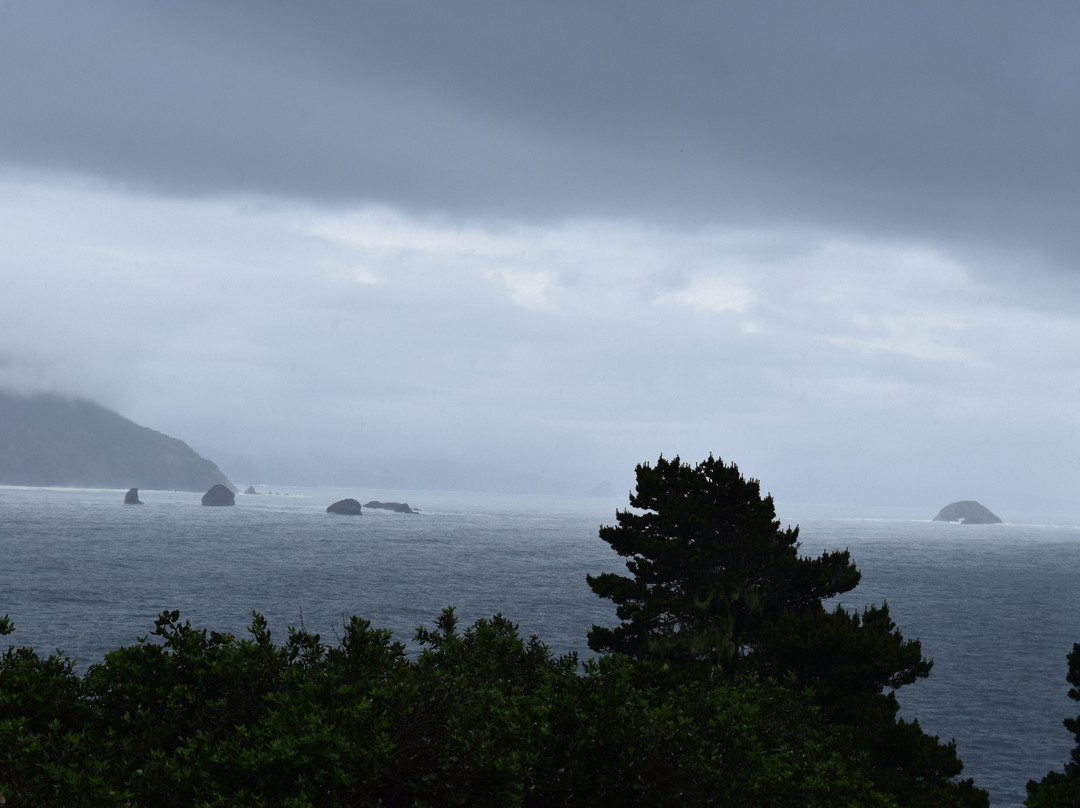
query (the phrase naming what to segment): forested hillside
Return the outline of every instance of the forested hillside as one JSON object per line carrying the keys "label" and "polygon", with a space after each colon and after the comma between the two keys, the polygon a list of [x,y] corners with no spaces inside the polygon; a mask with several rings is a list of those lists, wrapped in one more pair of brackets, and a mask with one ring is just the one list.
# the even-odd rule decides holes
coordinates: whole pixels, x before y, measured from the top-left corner
{"label": "forested hillside", "polygon": [[215,483],[232,484],[214,463],[200,456],[182,441],[142,426],[92,402],[50,394],[23,396],[0,392],[0,484],[39,486],[66,486],[204,491]]}

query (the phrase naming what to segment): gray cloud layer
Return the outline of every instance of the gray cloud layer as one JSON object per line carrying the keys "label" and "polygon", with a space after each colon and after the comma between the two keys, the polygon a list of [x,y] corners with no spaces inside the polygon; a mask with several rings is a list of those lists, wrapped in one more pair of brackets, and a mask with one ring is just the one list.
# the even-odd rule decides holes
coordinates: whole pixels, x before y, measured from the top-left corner
{"label": "gray cloud layer", "polygon": [[904,237],[931,235],[1040,253],[1070,264],[1076,256],[1080,51],[1074,44],[1080,13],[1072,4],[940,3],[873,4],[415,3],[61,3],[8,4],[0,14],[0,91],[6,103],[0,157],[7,164],[79,171],[169,193],[269,193],[326,202],[390,204],[421,211],[469,215],[662,217],[676,223],[777,221],[865,227]]}
{"label": "gray cloud layer", "polygon": [[[204,448],[331,476],[377,460],[405,484],[448,484],[472,460],[511,474],[627,482],[633,463],[665,454],[730,456],[782,496],[818,501],[945,504],[940,498],[996,497],[1014,506],[1068,508],[1080,474],[1076,445],[1080,324],[1076,316],[1080,56],[1073,40],[1080,14],[1072,4],[626,3],[44,3],[0,5],[0,211],[7,231],[0,259],[0,383],[71,389]],[[422,481],[403,458],[439,459],[452,473]]]}

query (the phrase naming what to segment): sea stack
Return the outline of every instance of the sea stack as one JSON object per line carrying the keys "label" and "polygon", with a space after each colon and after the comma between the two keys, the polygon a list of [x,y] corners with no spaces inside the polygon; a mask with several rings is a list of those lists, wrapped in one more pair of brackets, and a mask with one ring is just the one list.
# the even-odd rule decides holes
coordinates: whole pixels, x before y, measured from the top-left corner
{"label": "sea stack", "polygon": [[124,499],[124,503],[130,505],[139,505],[144,504],[139,500],[138,493],[138,488],[130,488],[126,494]]}
{"label": "sea stack", "polygon": [[1000,518],[976,501],[957,501],[941,509],[933,521],[956,522],[963,524],[997,524],[1003,522]]}
{"label": "sea stack", "polygon": [[235,505],[235,494],[229,488],[224,485],[219,483],[212,486],[203,496],[201,502],[205,506],[231,506]]}
{"label": "sea stack", "polygon": [[362,505],[355,499],[351,498],[347,498],[336,502],[327,507],[327,513],[331,513],[347,515],[362,515]]}
{"label": "sea stack", "polygon": [[399,513],[414,513],[417,512],[406,503],[394,502],[383,502],[374,500],[364,504],[365,508],[387,510]]}

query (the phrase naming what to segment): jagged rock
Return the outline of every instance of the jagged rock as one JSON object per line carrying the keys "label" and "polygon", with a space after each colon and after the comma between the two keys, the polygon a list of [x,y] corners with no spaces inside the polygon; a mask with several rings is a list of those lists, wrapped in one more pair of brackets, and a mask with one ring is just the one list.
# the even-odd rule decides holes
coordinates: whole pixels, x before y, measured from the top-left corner
{"label": "jagged rock", "polygon": [[201,502],[205,506],[231,506],[235,505],[235,493],[223,484],[214,484],[203,496]]}
{"label": "jagged rock", "polygon": [[258,494],[258,493],[253,486],[249,485],[244,492],[245,495],[254,495]]}
{"label": "jagged rock", "polygon": [[362,505],[355,499],[351,498],[347,498],[336,502],[327,507],[327,512],[331,513],[349,515],[360,515],[362,512]]}
{"label": "jagged rock", "polygon": [[945,507],[934,517],[934,521],[959,522],[963,524],[995,524],[1003,522],[1000,518],[976,501],[957,501]]}
{"label": "jagged rock", "polygon": [[365,507],[375,509],[389,510],[399,513],[416,513],[407,503],[390,502],[370,501],[363,506]]}
{"label": "jagged rock", "polygon": [[126,494],[124,500],[124,504],[137,505],[144,504],[139,500],[138,493],[138,488],[130,488]]}

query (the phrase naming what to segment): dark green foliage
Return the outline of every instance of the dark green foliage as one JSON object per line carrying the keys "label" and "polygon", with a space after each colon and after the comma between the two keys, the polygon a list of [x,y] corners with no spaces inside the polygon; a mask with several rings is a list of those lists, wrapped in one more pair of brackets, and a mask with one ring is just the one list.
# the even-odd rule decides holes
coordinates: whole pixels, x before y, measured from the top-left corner
{"label": "dark green foliage", "polygon": [[910,723],[898,718],[899,706],[894,690],[928,676],[932,662],[923,658],[918,640],[904,640],[891,618],[886,604],[868,607],[861,616],[838,607],[831,611],[820,609],[784,616],[768,628],[757,656],[762,669],[776,675],[789,674],[814,691],[814,700],[828,720],[848,728],[859,747],[867,751],[877,770],[876,781],[882,789],[898,797],[902,805],[985,805],[987,797],[969,782],[956,783],[952,780],[962,772],[962,764],[956,756],[955,742],[945,744],[923,732],[916,721]]}
{"label": "dark green foliage", "polygon": [[554,657],[535,637],[522,639],[513,624],[499,615],[459,631],[453,610],[445,610],[432,629],[417,630],[421,652],[411,660],[389,634],[353,617],[332,647],[306,631],[292,631],[282,647],[271,643],[264,619],[255,614],[247,639],[194,628],[174,611],[161,614],[150,637],[112,652],[80,678],[61,654],[40,659],[31,649],[11,648],[0,659],[0,791],[7,806],[452,806],[893,806],[872,784],[865,761],[847,733],[829,725],[800,689],[769,680],[687,685],[664,689],[641,686],[630,661],[616,657],[589,661],[582,670],[573,656]]}
{"label": "dark green foliage", "polygon": [[694,467],[661,457],[654,466],[642,464],[636,468],[637,486],[629,504],[640,512],[626,510],[616,513],[617,526],[602,527],[599,536],[627,561],[628,577],[609,572],[586,578],[595,593],[614,602],[622,623],[613,629],[595,625],[589,635],[590,649],[678,663],[701,662],[732,667],[759,641],[762,629],[785,614],[819,608],[821,599],[852,590],[860,578],[846,551],[823,554],[819,559],[798,558],[797,528],[780,529],[771,496],[761,497],[758,481],[744,479],[736,467],[711,457]]}
{"label": "dark green foliage", "polygon": [[0,795],[7,798],[8,804],[89,806],[111,804],[115,795],[105,786],[101,762],[91,757],[91,740],[84,729],[93,719],[93,711],[82,683],[74,671],[72,662],[58,653],[43,659],[26,648],[9,648],[0,659],[0,766],[4,767],[0,780]]}
{"label": "dark green foliage", "polygon": [[588,637],[591,649],[625,654],[638,662],[638,675],[663,686],[702,678],[791,677],[802,687],[809,687],[824,719],[848,733],[854,746],[867,754],[876,786],[905,806],[984,806],[989,802],[985,792],[954,780],[962,768],[954,747],[922,732],[917,722],[899,721],[895,689],[928,675],[932,663],[922,657],[920,642],[904,640],[884,605],[868,609],[860,616],[841,609],[826,610],[821,600],[852,590],[860,578],[847,552],[824,553],[816,559],[798,556],[797,528],[780,529],[771,496],[761,497],[758,481],[743,478],[736,467],[711,457],[695,466],[664,460],[637,466],[637,487],[629,502],[635,511],[618,511],[616,527],[601,527],[600,537],[627,560],[628,577],[609,572],[586,579],[597,595],[614,601],[621,624],[614,628],[594,626]]}
{"label": "dark green foliage", "polygon": [[706,806],[876,806],[896,804],[872,786],[865,755],[853,749],[848,735],[828,725],[803,692],[787,684],[747,679],[728,684],[688,683],[666,688],[642,687],[632,662],[613,655],[587,664],[577,714],[559,713],[572,724],[556,734],[564,740],[562,760],[555,776],[567,778],[565,793],[584,797],[579,804],[595,805]]}
{"label": "dark green foliage", "polygon": [[784,615],[764,631],[760,652],[762,666],[777,672],[794,673],[799,681],[814,688],[818,702],[830,717],[844,723],[864,722],[869,714],[876,713],[890,720],[895,714],[895,700],[890,692],[888,705],[883,704],[882,694],[928,676],[932,663],[923,658],[919,640],[904,640],[890,617],[887,604],[867,608],[861,616],[837,606],[832,612],[819,608]]}
{"label": "dark green foliage", "polygon": [[[1076,717],[1063,719],[1063,725],[1073,734],[1077,744],[1071,752],[1071,758],[1064,768],[1064,772],[1050,772],[1040,781],[1029,781],[1027,785],[1028,797],[1025,803],[1030,808],[1074,808],[1080,805],[1080,714]],[[1080,644],[1074,644],[1072,651],[1067,655],[1068,667],[1067,680],[1071,687],[1068,692],[1069,698],[1080,701]]]}

